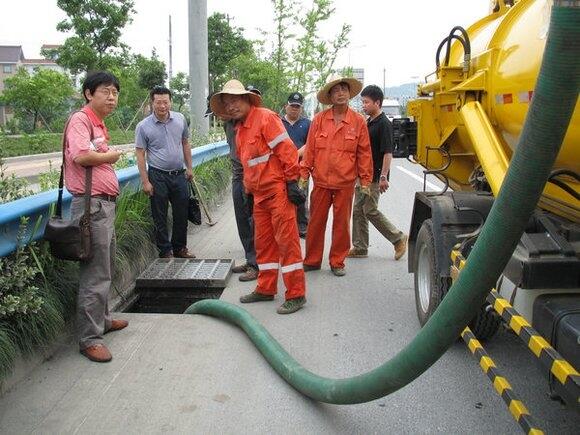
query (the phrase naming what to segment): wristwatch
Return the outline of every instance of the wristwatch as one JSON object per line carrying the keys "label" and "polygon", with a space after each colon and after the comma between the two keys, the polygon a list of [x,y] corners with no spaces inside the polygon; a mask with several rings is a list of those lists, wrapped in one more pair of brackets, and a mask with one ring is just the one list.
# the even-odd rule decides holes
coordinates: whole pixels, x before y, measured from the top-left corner
{"label": "wristwatch", "polygon": [[380,177],[380,181],[386,181],[387,179],[386,175],[381,175]]}

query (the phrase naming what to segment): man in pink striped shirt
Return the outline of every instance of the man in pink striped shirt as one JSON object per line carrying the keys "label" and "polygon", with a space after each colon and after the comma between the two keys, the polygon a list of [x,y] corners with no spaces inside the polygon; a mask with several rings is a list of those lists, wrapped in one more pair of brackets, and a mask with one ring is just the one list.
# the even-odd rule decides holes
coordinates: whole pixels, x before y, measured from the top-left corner
{"label": "man in pink striped shirt", "polygon": [[73,218],[81,216],[84,212],[85,175],[87,167],[92,167],[92,177],[90,209],[91,246],[92,258],[80,263],[77,318],[80,352],[92,361],[107,362],[113,358],[103,342],[103,335],[108,332],[125,328],[129,323],[124,320],[112,319],[108,307],[108,297],[114,272],[115,248],[115,230],[114,226],[116,198],[119,193],[119,184],[112,165],[119,159],[121,152],[108,147],[109,136],[103,120],[116,108],[120,86],[116,77],[108,72],[102,71],[88,74],[83,84],[82,91],[86,104],[81,110],[71,115],[65,134],[65,186],[73,195],[71,213]]}

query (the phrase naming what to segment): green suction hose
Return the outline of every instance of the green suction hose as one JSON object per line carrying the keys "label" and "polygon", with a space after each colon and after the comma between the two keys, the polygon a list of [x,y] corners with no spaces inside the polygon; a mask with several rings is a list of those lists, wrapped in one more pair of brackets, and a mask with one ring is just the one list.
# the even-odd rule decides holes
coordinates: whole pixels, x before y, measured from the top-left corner
{"label": "green suction hose", "polygon": [[218,300],[205,300],[192,305],[186,310],[186,314],[204,314],[222,318],[242,328],[275,370],[294,388],[314,400],[337,404],[350,404],[366,402],[388,395],[411,382],[435,363],[456,339],[484,301],[514,250],[536,205],[557,155],[571,118],[580,88],[580,11],[575,2],[555,0],[551,18],[551,24],[539,77],[523,131],[502,187],[466,265],[458,279],[431,318],[409,345],[393,358],[372,371],[352,378],[340,379],[323,378],[310,372],[297,363],[251,315],[239,307]]}

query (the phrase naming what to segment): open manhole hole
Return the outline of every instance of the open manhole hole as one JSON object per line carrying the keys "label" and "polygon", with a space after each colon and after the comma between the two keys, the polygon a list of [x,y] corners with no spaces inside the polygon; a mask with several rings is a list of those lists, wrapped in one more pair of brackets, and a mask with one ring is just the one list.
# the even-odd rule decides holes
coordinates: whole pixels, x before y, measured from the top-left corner
{"label": "open manhole hole", "polygon": [[183,313],[191,304],[204,299],[218,299],[226,286],[233,266],[233,259],[191,259],[171,258],[169,259],[156,259],[137,279],[135,285],[136,298],[125,311],[135,313]]}

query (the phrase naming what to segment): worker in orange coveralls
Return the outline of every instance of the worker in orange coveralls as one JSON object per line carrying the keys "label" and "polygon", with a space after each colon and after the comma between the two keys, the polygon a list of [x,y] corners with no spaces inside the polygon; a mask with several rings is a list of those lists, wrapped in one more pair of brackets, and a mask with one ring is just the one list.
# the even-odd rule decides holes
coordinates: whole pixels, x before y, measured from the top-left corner
{"label": "worker in orange coveralls", "polygon": [[252,292],[239,298],[241,303],[249,303],[272,300],[277,292],[278,270],[281,270],[284,283],[286,287],[285,302],[276,310],[280,314],[290,314],[300,309],[306,303],[305,292],[305,281],[296,215],[296,205],[305,202],[305,193],[298,187],[299,170],[297,149],[289,137],[278,115],[268,109],[261,107],[261,96],[246,90],[238,80],[230,80],[224,86],[223,90],[213,95],[210,100],[211,109],[218,116],[235,120],[237,152],[243,167],[244,189],[254,197],[253,215],[254,219],[256,257],[259,270],[256,289]]}
{"label": "worker in orange coveralls", "polygon": [[304,272],[320,269],[323,255],[325,231],[330,207],[333,206],[333,218],[332,239],[329,260],[332,273],[337,276],[346,275],[344,261],[350,249],[350,223],[355,183],[358,176],[362,193],[370,195],[373,168],[369,135],[366,123],[363,117],[349,108],[348,102],[362,90],[362,83],[353,78],[337,77],[330,79],[317,95],[318,101],[331,107],[315,115],[310,128],[301,165],[300,187],[306,186],[309,175],[312,174],[314,185],[311,195],[311,213],[306,240],[306,255],[304,261]]}

